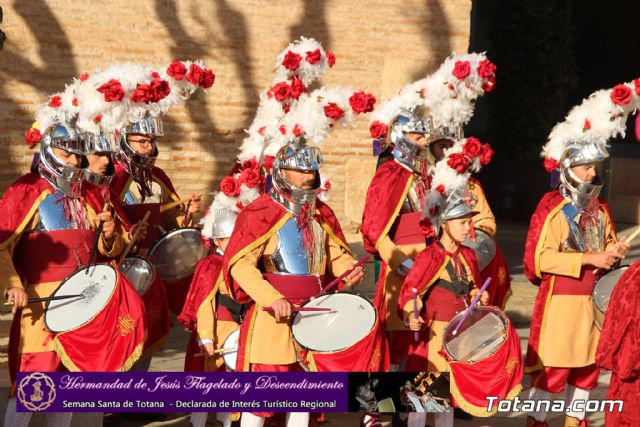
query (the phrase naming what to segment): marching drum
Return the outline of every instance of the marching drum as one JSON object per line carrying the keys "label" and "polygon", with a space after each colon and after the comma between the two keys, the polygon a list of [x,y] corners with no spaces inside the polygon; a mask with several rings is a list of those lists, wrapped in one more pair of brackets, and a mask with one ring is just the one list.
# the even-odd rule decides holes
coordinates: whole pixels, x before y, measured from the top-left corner
{"label": "marching drum", "polygon": [[81,294],[85,297],[54,300],[47,301],[44,318],[46,327],[51,331],[55,333],[73,330],[87,323],[103,310],[109,301],[117,285],[117,272],[111,265],[105,264],[92,265],[87,269],[81,269],[65,279],[51,296],[59,296]]}
{"label": "marching drum", "polygon": [[476,228],[474,231],[475,233],[475,240],[467,238],[462,244],[472,249],[474,252],[477,258],[479,269],[482,270],[488,265],[489,265],[494,258],[496,253],[496,246],[492,236],[481,230]]}
{"label": "marching drum", "polygon": [[221,354],[225,364],[228,369],[232,371],[236,371],[237,355],[239,344],[240,328],[237,328],[230,334],[224,342],[222,348],[225,349],[232,349],[234,350],[223,351]]}
{"label": "marching drum", "polygon": [[122,261],[119,265],[119,269],[127,278],[136,290],[138,295],[142,296],[146,293],[153,283],[155,279],[155,268],[147,259],[137,256],[129,256]]}
{"label": "marching drum", "polygon": [[201,239],[201,231],[195,228],[181,228],[169,232],[162,236],[153,246],[149,252],[149,256],[157,267],[160,276],[164,282],[173,282],[187,277],[193,273],[199,261],[209,254],[209,249],[206,248]]}
{"label": "marching drum", "polygon": [[629,268],[628,264],[611,270],[604,274],[596,282],[592,294],[592,302],[594,307],[595,319],[595,323],[599,330],[602,328],[612,293],[615,286],[624,272]]}
{"label": "marching drum", "polygon": [[374,305],[368,300],[358,295],[344,292],[323,295],[304,304],[303,307],[324,308],[330,308],[334,311],[328,312],[298,311],[293,318],[292,332],[294,338],[298,344],[307,349],[320,352],[334,352],[348,348],[357,343],[369,334],[376,325],[377,315]]}
{"label": "marching drum", "polygon": [[477,306],[458,329],[457,334],[452,334],[465,312],[459,313],[453,317],[445,329],[443,341],[443,347],[446,353],[452,360],[466,362],[475,362],[486,359],[495,353],[507,339],[507,330],[509,321],[505,314],[497,308],[492,306]]}

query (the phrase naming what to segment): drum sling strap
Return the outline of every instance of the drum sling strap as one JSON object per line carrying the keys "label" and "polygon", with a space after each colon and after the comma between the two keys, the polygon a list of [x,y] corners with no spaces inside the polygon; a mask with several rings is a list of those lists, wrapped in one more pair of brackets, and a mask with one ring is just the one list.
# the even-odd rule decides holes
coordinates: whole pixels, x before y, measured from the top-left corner
{"label": "drum sling strap", "polygon": [[229,296],[218,293],[216,297],[216,303],[226,308],[230,312],[231,316],[236,323],[240,324],[242,321],[246,312],[247,306],[246,304],[242,304],[235,301],[231,298]]}
{"label": "drum sling strap", "polygon": [[453,293],[457,297],[465,295],[469,292],[469,282],[461,278],[455,271],[452,260],[446,265],[446,270],[452,280],[453,281],[447,281],[443,279],[439,279],[437,285]]}

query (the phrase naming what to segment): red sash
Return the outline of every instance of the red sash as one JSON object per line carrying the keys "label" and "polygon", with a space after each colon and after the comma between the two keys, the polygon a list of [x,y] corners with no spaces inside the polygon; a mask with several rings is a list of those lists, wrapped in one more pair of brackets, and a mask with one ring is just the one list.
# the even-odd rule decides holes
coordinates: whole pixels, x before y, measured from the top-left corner
{"label": "red sash", "polygon": [[419,223],[422,213],[420,212],[412,212],[414,213],[401,214],[397,224],[391,232],[392,240],[398,245],[407,245],[424,244],[425,238],[421,232]]}
{"label": "red sash", "polygon": [[266,280],[291,303],[296,304],[300,304],[306,302],[310,297],[319,293],[322,287],[326,286],[326,276],[319,277],[311,275],[296,275],[284,274],[264,273],[263,275]]}

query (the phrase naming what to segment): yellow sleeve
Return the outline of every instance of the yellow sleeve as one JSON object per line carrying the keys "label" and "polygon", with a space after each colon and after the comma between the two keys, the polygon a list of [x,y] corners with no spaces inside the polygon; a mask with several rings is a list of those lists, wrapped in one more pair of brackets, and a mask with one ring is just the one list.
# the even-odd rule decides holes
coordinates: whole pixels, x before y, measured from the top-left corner
{"label": "yellow sleeve", "polygon": [[259,305],[265,307],[271,306],[276,300],[284,298],[269,282],[265,280],[257,265],[266,244],[256,248],[239,259],[232,266],[230,272],[231,276],[246,293]]}
{"label": "yellow sleeve", "polygon": [[214,329],[215,315],[214,311],[215,297],[206,300],[198,311],[197,316],[197,332],[198,340],[209,339],[215,342]]}
{"label": "yellow sleeve", "polygon": [[341,246],[331,238],[328,238],[328,250],[329,262],[327,270],[333,276],[337,277],[346,272],[355,262],[354,257],[350,254]]}
{"label": "yellow sleeve", "polygon": [[618,239],[613,229],[612,220],[609,215],[605,211],[604,216],[604,233],[605,251],[611,251],[617,243]]}
{"label": "yellow sleeve", "polygon": [[393,271],[397,271],[398,267],[406,260],[410,258],[398,248],[396,244],[392,241],[388,235],[385,235],[379,244],[377,249],[379,254],[381,258]]}
{"label": "yellow sleeve", "polygon": [[[4,249],[0,251],[0,285],[6,298],[6,292],[13,287],[18,287],[24,289],[24,286],[18,274],[15,269],[12,258],[13,252],[15,246],[13,242]],[[14,240],[18,242],[20,237]]]}
{"label": "yellow sleeve", "polygon": [[569,235],[569,225],[561,210],[554,217],[550,219],[548,229],[545,235],[540,237],[544,239],[539,256],[540,272],[579,278],[582,265],[582,253],[576,252],[561,252],[561,244],[566,241]]}
{"label": "yellow sleeve", "polygon": [[471,194],[476,198],[477,202],[474,210],[478,211],[478,214],[474,215],[473,220],[474,226],[488,233],[494,238],[497,230],[495,218],[484,193],[480,185],[470,181],[469,186]]}
{"label": "yellow sleeve", "polygon": [[[114,214],[115,230],[114,228],[115,238],[110,248],[108,248],[102,236],[98,239],[98,251],[107,258],[114,258],[121,254],[128,241],[124,236],[125,232],[121,222],[118,217]],[[87,210],[89,219],[92,224],[95,223],[96,216],[91,210]]]}

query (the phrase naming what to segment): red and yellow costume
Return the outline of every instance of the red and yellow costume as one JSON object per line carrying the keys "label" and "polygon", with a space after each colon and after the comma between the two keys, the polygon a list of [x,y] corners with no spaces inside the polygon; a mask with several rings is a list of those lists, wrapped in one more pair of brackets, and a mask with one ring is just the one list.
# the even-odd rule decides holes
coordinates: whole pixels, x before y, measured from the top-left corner
{"label": "red and yellow costume", "polygon": [[640,425],[640,404],[638,400],[640,393],[640,329],[638,323],[638,319],[640,315],[640,263],[635,261],[622,276],[616,285],[612,294],[601,333],[596,356],[596,362],[600,368],[612,371],[611,379],[606,399],[623,400],[624,404],[622,412],[605,412],[606,425],[621,427],[628,427]]}
{"label": "red and yellow costume", "polygon": [[[288,369],[298,369],[298,356],[288,323],[277,323],[273,315],[262,310],[285,296],[263,277],[264,270],[260,261],[274,252],[278,241],[277,232],[293,215],[267,195],[263,195],[241,211],[236,222],[234,233],[225,252],[223,268],[226,282],[230,284],[231,296],[240,303],[253,303],[248,310],[241,328],[237,371]],[[388,363],[383,330],[379,321],[371,334],[350,348],[330,354],[308,352],[304,360],[312,370],[343,371],[372,371],[383,370]],[[337,276],[348,270],[354,261],[339,224],[332,210],[324,203],[317,201],[313,219],[323,228],[326,252],[324,270],[327,275]],[[379,291],[374,303],[377,307],[381,307],[381,294]]]}
{"label": "red and yellow costume", "polygon": [[[19,179],[7,189],[0,203],[1,224],[0,229],[0,273],[3,291],[16,286],[25,290],[29,298],[48,297],[55,291],[63,280],[78,269],[79,264],[84,265],[88,262],[95,235],[92,229],[97,213],[85,202],[87,229],[63,229],[52,231],[40,231],[38,227],[40,220],[39,207],[47,198],[56,197],[55,189],[37,173],[29,173]],[[99,369],[126,370],[139,357],[144,337],[144,328],[135,345],[119,349],[116,343],[90,350],[91,345],[86,342],[87,348],[69,348],[63,344],[69,340],[51,336],[44,323],[45,302],[29,305],[15,314],[10,337],[10,375],[14,383],[16,371],[55,371],[59,369],[61,360],[68,369],[74,370],[75,365],[84,366],[77,356],[89,358],[93,361],[104,360],[105,364]],[[102,238],[98,238],[98,250],[103,257],[112,258],[123,250],[122,230],[116,230],[117,235],[110,249],[106,247]],[[108,354],[116,348],[122,357],[120,367],[107,364]],[[115,297],[128,297],[119,291]],[[71,339],[77,345],[84,344]],[[135,310],[135,300],[131,306]],[[138,332],[140,325],[135,325]],[[132,312],[134,318],[138,315]],[[61,199],[57,202],[64,203]]]}
{"label": "red and yellow costume", "polygon": [[407,353],[412,334],[404,324],[403,320],[397,314],[395,309],[404,277],[396,272],[398,267],[406,260],[415,258],[417,254],[425,248],[425,241],[418,224],[422,212],[403,212],[403,205],[418,175],[393,159],[382,164],[376,172],[367,192],[362,223],[362,231],[365,250],[381,258],[380,273],[377,286],[384,291],[385,307],[385,324],[388,331],[391,363],[400,363]]}
{"label": "red and yellow costume", "polygon": [[215,348],[221,348],[224,342],[234,330],[240,326],[234,321],[228,309],[217,303],[217,295],[229,295],[222,273],[222,256],[213,253],[200,261],[194,273],[192,281],[183,310],[178,319],[192,332],[185,357],[185,372],[204,372],[225,371],[226,367],[220,353],[213,356],[193,357],[201,351],[197,343],[201,340],[209,339],[213,341]]}
{"label": "red and yellow costume", "polygon": [[[596,278],[594,267],[582,265],[582,253],[566,251],[563,246],[570,234],[570,226],[562,210],[570,202],[557,191],[552,191],[544,195],[532,217],[525,247],[524,262],[525,273],[531,282],[540,287],[534,306],[524,372],[532,374],[532,386],[553,393],[561,393],[566,383],[585,390],[593,389],[597,386],[598,370],[594,362],[600,333],[595,326],[591,297]],[[600,202],[600,214],[603,219],[604,251],[612,250],[617,240],[606,203]]]}

